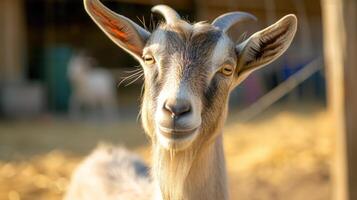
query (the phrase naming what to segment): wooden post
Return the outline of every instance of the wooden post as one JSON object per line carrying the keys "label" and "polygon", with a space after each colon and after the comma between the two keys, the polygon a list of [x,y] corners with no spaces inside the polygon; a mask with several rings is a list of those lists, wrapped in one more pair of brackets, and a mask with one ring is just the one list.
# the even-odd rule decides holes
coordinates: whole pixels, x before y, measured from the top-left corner
{"label": "wooden post", "polygon": [[24,10],[24,0],[0,0],[0,25],[1,29],[0,40],[1,47],[0,48],[0,80],[11,81],[22,81],[24,74],[24,69],[25,51],[26,47],[25,42],[25,33]]}
{"label": "wooden post", "polygon": [[355,0],[321,0],[323,20],[324,32],[325,63],[327,68],[328,104],[330,111],[334,117],[333,122],[335,123],[337,132],[336,139],[336,149],[334,157],[334,163],[332,167],[333,195],[333,200],[357,200],[357,105],[357,24],[356,20],[357,4]]}

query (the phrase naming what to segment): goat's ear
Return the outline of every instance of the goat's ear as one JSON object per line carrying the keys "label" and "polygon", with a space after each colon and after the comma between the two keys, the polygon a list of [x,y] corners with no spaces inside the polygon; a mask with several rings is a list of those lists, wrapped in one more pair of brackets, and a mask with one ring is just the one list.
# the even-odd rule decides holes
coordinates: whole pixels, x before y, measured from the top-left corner
{"label": "goat's ear", "polygon": [[245,78],[252,72],[270,63],[282,55],[285,51],[290,45],[292,41],[296,31],[297,27],[297,19],[295,15],[291,14],[284,17],[274,24],[254,34],[249,38],[243,42],[236,46],[236,51],[238,59],[237,70],[238,75],[239,79]]}
{"label": "goat's ear", "polygon": [[142,51],[148,38],[150,37],[150,33],[129,19],[121,15],[117,14],[110,10],[106,7],[98,0],[84,0],[85,9],[90,16],[94,21],[100,28],[111,40],[133,56],[140,61],[142,55]]}

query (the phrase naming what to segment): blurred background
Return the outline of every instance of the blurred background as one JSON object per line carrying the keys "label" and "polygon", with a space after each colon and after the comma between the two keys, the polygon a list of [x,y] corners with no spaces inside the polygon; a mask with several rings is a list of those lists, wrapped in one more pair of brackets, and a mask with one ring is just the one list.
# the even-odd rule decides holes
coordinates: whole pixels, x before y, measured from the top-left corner
{"label": "blurred background", "polygon": [[[136,76],[134,70],[139,67],[137,62],[108,39],[85,13],[82,0],[0,0],[0,192],[0,199],[61,199],[69,182],[71,173],[82,159],[101,142],[124,145],[148,159],[148,141],[142,130],[138,117],[142,87],[142,77]],[[247,31],[246,35],[270,25],[286,14],[293,13],[297,15],[299,22],[297,34],[291,46],[283,56],[273,63],[252,75],[231,94],[230,111],[225,133],[225,145],[232,199],[260,200],[298,200],[302,199],[323,200],[332,198],[332,176],[330,170],[332,164],[336,131],[333,116],[327,112],[327,98],[323,46],[323,2],[316,0],[173,0],[169,1],[151,0],[101,0],[106,6],[140,24],[144,24],[150,29],[160,18],[150,12],[152,6],[159,3],[165,3],[176,9],[189,22],[209,21],[226,12],[239,10],[252,13],[259,19],[256,24],[238,27],[236,31]]]}

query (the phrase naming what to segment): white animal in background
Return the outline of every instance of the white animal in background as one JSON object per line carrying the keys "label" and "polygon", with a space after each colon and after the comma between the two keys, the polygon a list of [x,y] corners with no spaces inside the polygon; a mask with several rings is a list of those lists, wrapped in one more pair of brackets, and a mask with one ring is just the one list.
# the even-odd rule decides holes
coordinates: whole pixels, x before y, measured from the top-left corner
{"label": "white animal in background", "polygon": [[[141,109],[141,118],[144,130],[148,135],[152,144],[152,151],[151,184],[139,182],[136,173],[131,173],[131,180],[112,177],[111,172],[116,171],[120,174],[130,170],[131,165],[121,165],[120,160],[126,156],[115,156],[115,150],[100,157],[96,150],[76,171],[66,198],[73,200],[89,199],[146,200],[229,200],[223,145],[223,128],[228,110],[228,101],[230,92],[254,71],[266,65],[276,59],[289,47],[297,29],[297,18],[293,15],[287,15],[277,22],[261,31],[257,32],[241,43],[234,42],[227,33],[232,28],[244,21],[255,19],[251,14],[240,12],[232,12],[220,16],[211,23],[203,22],[192,24],[180,19],[179,15],[170,7],[163,5],[155,6],[152,11],[162,14],[166,23],[161,23],[155,31],[149,32],[122,15],[115,14],[97,0],[84,0],[86,10],[99,27],[117,44],[129,53],[141,63],[144,73],[144,91]],[[142,191],[141,195],[136,192],[131,196],[132,191]],[[131,184],[134,180],[138,184]],[[81,177],[86,180],[81,182]]]}
{"label": "white animal in background", "polygon": [[72,93],[70,99],[69,113],[72,118],[82,118],[105,119],[109,119],[114,118],[117,114],[116,91],[115,82],[110,72],[104,68],[95,67],[95,60],[82,52],[73,56],[70,60],[68,66],[68,75],[71,85]]}

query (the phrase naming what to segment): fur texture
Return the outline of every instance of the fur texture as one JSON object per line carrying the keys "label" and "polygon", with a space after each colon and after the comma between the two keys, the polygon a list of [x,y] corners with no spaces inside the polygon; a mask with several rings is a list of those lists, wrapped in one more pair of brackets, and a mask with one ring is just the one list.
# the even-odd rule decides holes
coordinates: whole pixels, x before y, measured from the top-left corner
{"label": "fur texture", "polygon": [[119,147],[113,147],[106,145],[97,148],[82,162],[74,172],[72,178],[71,183],[64,199],[65,200],[107,199],[126,200],[151,199],[153,185],[151,180],[148,175],[148,169],[142,160],[136,155],[127,151],[125,148]]}
{"label": "fur texture", "polygon": [[[230,92],[253,71],[271,62],[282,54],[290,44],[296,30],[296,16],[288,15],[275,24],[253,35],[244,42],[237,44],[227,35],[226,31],[243,20],[250,19],[251,15],[238,12],[222,15],[213,23],[202,22],[191,24],[181,19],[175,11],[167,6],[162,5],[153,7],[153,11],[162,14],[165,18],[166,23],[161,23],[157,29],[150,33],[121,15],[116,15],[97,0],[84,0],[87,12],[97,24],[114,42],[134,56],[142,65],[145,78],[141,112],[143,128],[151,139],[153,164],[151,174],[153,181],[151,186],[142,186],[155,190],[152,198],[156,200],[225,200],[229,199],[223,149],[223,138],[222,131],[228,110],[228,101]],[[102,177],[98,179],[106,179],[104,174],[95,174],[91,175]],[[137,199],[151,199],[146,194]],[[103,171],[112,171],[107,166]],[[124,170],[118,165],[118,170]],[[109,187],[105,184],[102,189]],[[169,109],[167,102],[171,102]],[[118,178],[111,181],[119,181]]]}

